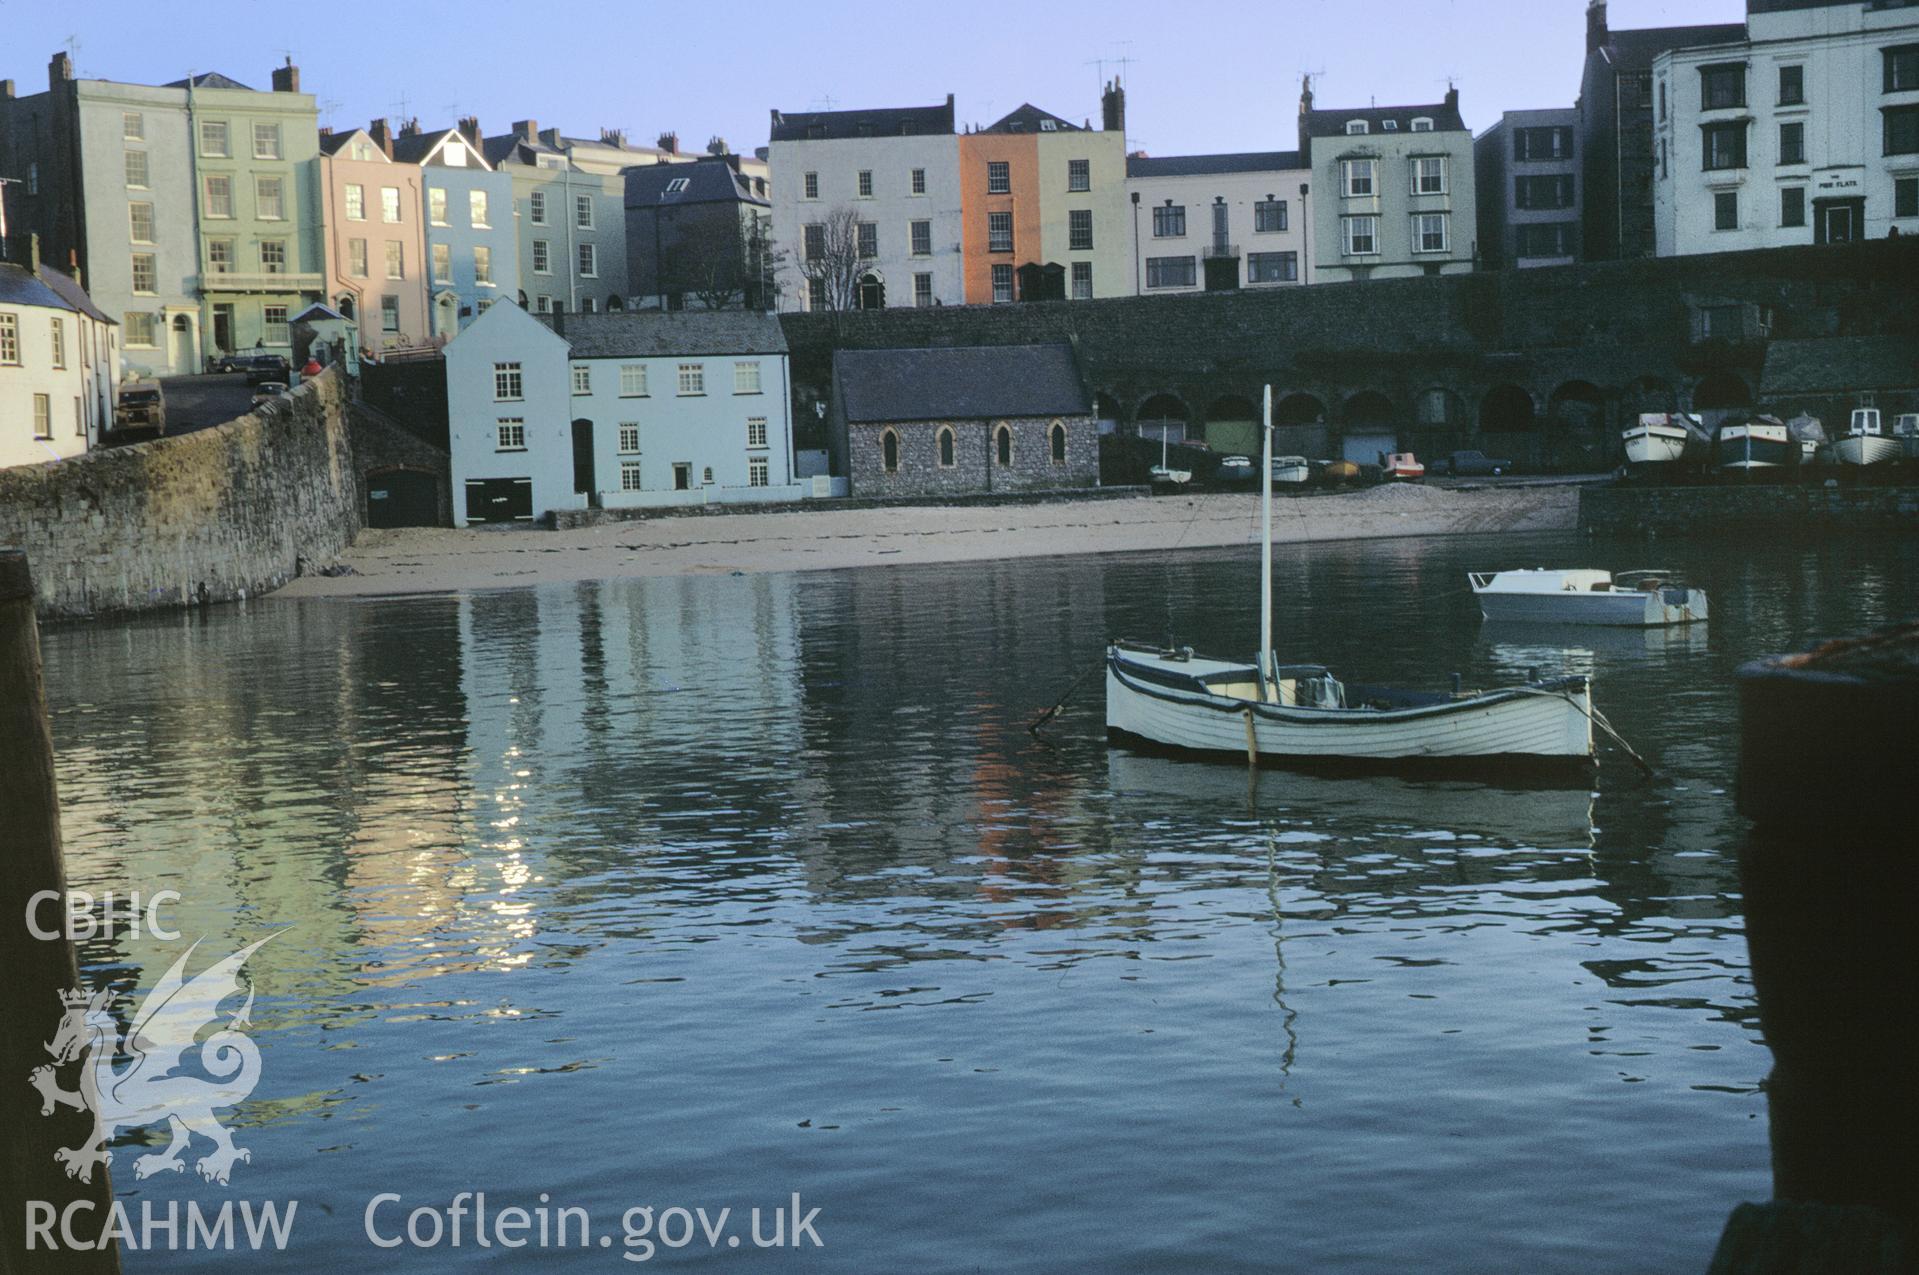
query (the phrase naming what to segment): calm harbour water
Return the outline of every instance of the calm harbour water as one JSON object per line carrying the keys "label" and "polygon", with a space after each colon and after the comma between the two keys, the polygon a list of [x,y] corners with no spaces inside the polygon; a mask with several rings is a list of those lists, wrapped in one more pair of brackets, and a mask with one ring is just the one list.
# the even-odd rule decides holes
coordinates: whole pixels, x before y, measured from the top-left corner
{"label": "calm harbour water", "polygon": [[[282,601],[44,635],[72,886],[182,893],[168,916],[209,960],[284,927],[251,961],[261,1082],[229,1122],[252,1155],[225,1189],[180,1174],[135,1181],[130,1163],[161,1131],[123,1139],[114,1181],[123,1200],[298,1199],[286,1253],[129,1255],[127,1269],[434,1270],[530,1262],[501,1248],[381,1252],[362,1237],[368,1199],[398,1192],[381,1228],[400,1231],[405,1209],[484,1189],[491,1208],[578,1205],[615,1237],[628,1206],[774,1209],[799,1192],[824,1249],[658,1249],[653,1261],[819,1270],[1701,1271],[1732,1205],[1769,1195],[1764,1074],[1733,860],[1734,667],[1919,611],[1919,543],[1609,545],[1555,537],[1312,545],[1278,553],[1279,648],[1364,681],[1488,682],[1561,667],[1594,671],[1598,703],[1662,773],[1650,783],[1612,753],[1590,788],[1504,789],[1461,782],[1317,779],[1109,752],[1094,680],[1041,741],[1024,728],[1115,635],[1178,640],[1231,655],[1256,645],[1253,550],[757,577],[636,580],[408,600]],[[1645,635],[1482,627],[1463,573],[1513,565],[1680,566],[1712,595],[1709,627]],[[185,946],[121,937],[82,949],[85,976],[143,992]],[[540,1265],[624,1269],[613,1247],[545,1251]]]}

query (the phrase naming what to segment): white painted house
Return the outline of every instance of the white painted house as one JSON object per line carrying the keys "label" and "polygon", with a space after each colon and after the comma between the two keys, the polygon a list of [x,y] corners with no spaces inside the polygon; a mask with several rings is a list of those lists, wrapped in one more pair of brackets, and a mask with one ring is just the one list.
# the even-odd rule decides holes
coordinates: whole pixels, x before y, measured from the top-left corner
{"label": "white painted house", "polygon": [[856,213],[868,261],[860,299],[888,306],[956,305],[965,301],[958,139],[955,134],[953,97],[939,106],[797,113],[772,112],[769,155],[775,239],[785,262],[778,306],[784,310],[818,310],[826,303],[804,272],[809,253],[819,251],[817,225],[848,208]]}
{"label": "white painted house", "polygon": [[1126,160],[1126,185],[1130,198],[1133,280],[1142,294],[1294,285],[1312,282],[1312,261],[1305,248],[1309,220],[1305,204],[1313,175],[1297,151],[1157,157],[1135,156]]}
{"label": "white painted house", "polygon": [[794,477],[788,354],[777,318],[755,311],[640,312],[530,316],[514,305],[494,305],[446,348],[455,524],[531,520],[552,510],[637,508],[797,500],[811,490]]}
{"label": "white painted house", "polygon": [[121,363],[118,325],[100,311],[71,277],[44,267],[36,269],[0,262],[0,467],[47,462],[84,454],[110,427]]}
{"label": "white painted house", "polygon": [[1749,6],[1745,41],[1666,51],[1654,60],[1654,224],[1657,255],[1664,256],[1831,242],[1919,233],[1919,7],[1873,0],[1787,3],[1757,0]]}

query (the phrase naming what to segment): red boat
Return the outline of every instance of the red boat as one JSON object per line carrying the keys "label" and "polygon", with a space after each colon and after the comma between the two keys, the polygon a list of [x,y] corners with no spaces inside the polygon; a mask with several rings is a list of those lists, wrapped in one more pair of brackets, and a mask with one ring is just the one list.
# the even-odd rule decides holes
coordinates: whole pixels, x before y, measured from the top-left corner
{"label": "red boat", "polygon": [[1387,454],[1382,467],[1382,477],[1387,480],[1415,480],[1423,477],[1426,469],[1411,452]]}

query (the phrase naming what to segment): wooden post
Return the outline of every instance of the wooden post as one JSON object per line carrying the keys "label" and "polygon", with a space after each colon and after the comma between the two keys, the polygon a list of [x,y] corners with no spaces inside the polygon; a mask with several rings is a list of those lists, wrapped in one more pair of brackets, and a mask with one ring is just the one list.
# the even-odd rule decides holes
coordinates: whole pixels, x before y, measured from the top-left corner
{"label": "wooden post", "polygon": [[1912,1083],[1910,1033],[1918,1009],[1919,929],[1911,920],[1919,879],[1906,796],[1911,782],[1913,723],[1919,720],[1919,625],[1829,645],[1807,654],[1752,662],[1739,671],[1742,730],[1737,802],[1752,824],[1739,858],[1749,952],[1761,1022],[1774,1063],[1768,1086],[1774,1202],[1740,1207],[1728,1223],[1713,1270],[1752,1270],[1790,1253],[1794,1269],[1879,1270],[1858,1255],[1892,1251],[1919,1238],[1919,1179],[1913,1172],[1919,1140],[1919,1092]]}
{"label": "wooden post", "polygon": [[1256,768],[1258,764],[1258,752],[1255,729],[1254,709],[1250,704],[1244,708],[1246,732],[1248,760],[1250,767]]}
{"label": "wooden post", "polygon": [[[56,1149],[81,1145],[91,1128],[91,1115],[62,1106],[43,1116],[40,1093],[27,1080],[33,1069],[52,1061],[46,1049],[63,1014],[62,992],[79,984],[74,952],[63,934],[53,939],[36,938],[28,926],[29,899],[50,890],[62,896],[35,911],[41,929],[63,930],[65,886],[52,744],[45,700],[31,574],[24,552],[0,548],[0,758],[0,808],[7,826],[0,856],[0,1032],[0,1202],[0,1272],[119,1272],[117,1245],[98,1251],[53,1250],[27,1230],[30,1206],[41,1219],[49,1207],[57,1217],[78,1201],[72,1220],[75,1234],[92,1241],[106,1228],[112,1189],[106,1165],[96,1167],[88,1184],[71,1179],[54,1157]],[[57,1220],[51,1234],[61,1240]]]}

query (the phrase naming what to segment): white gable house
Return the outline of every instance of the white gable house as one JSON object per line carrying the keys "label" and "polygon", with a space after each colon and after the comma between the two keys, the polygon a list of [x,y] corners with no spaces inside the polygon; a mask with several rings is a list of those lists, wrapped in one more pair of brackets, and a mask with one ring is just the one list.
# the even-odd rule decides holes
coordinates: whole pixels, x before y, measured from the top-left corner
{"label": "white gable house", "polygon": [[811,491],[794,477],[788,355],[777,318],[751,311],[529,315],[512,304],[497,304],[445,348],[455,525],[534,520],[551,511],[790,501]]}
{"label": "white gable house", "polygon": [[509,302],[492,306],[445,347],[453,512],[455,526],[495,522],[528,522],[550,509],[584,507],[584,497],[575,491],[568,392],[568,350],[565,342],[546,326]]}
{"label": "white gable house", "polygon": [[595,507],[612,508],[789,501],[805,495],[794,474],[787,347],[777,318],[763,312],[722,310],[549,315],[540,319],[562,332],[570,347],[570,421],[582,455],[590,442],[591,466],[580,478]]}

